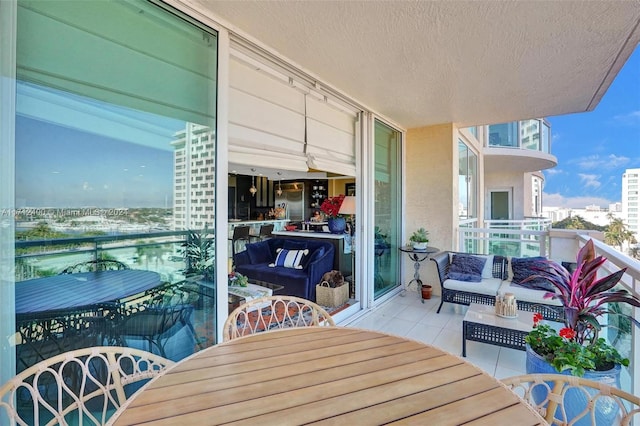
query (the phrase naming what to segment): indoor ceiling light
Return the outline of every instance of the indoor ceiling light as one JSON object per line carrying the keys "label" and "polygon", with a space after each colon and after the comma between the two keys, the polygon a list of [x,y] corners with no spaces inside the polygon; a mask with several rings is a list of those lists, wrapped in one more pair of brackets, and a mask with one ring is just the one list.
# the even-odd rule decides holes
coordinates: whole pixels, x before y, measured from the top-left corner
{"label": "indoor ceiling light", "polygon": [[[249,190],[252,196],[255,196],[256,192],[257,194],[257,189],[255,185],[255,175],[252,174],[252,185]],[[253,174],[255,171],[255,169],[253,168],[251,170]]]}
{"label": "indoor ceiling light", "polygon": [[279,178],[278,185],[278,189],[276,190],[276,194],[277,196],[281,196],[283,192],[281,186],[281,172],[277,172],[277,174]]}

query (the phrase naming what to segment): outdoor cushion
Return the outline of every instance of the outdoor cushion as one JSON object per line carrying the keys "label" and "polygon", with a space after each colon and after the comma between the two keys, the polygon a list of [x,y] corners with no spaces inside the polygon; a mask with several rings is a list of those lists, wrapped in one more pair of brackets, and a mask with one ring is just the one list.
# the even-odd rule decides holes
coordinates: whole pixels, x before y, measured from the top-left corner
{"label": "outdoor cushion", "polygon": [[482,273],[487,259],[476,256],[460,254],[454,254],[449,268],[448,277],[453,280],[475,282],[480,282],[482,279]]}
{"label": "outdoor cushion", "polygon": [[549,281],[541,277],[538,277],[527,280],[529,278],[540,273],[541,272],[535,268],[542,268],[547,269],[549,268],[545,257],[532,257],[528,258],[512,258],[511,261],[513,276],[512,282],[515,285],[530,289],[541,290],[553,292],[556,288]]}
{"label": "outdoor cushion", "polygon": [[559,300],[550,298],[544,298],[546,291],[528,288],[522,286],[517,284],[514,284],[508,281],[504,281],[497,292],[501,294],[510,293],[514,294],[516,300],[525,302],[536,303],[547,305],[561,306],[562,304]]}
{"label": "outdoor cushion", "polygon": [[[493,278],[493,271],[494,255],[493,254],[489,255],[472,255],[483,259],[486,259],[485,262],[481,275],[483,279],[488,278]],[[454,254],[455,253],[451,253],[450,256],[450,263]]]}
{"label": "outdoor cushion", "polygon": [[442,285],[447,289],[466,292],[477,293],[494,296],[497,294],[501,284],[501,280],[498,278],[491,278],[489,279],[482,279],[482,284],[480,285],[476,282],[463,281],[451,279],[446,279]]}

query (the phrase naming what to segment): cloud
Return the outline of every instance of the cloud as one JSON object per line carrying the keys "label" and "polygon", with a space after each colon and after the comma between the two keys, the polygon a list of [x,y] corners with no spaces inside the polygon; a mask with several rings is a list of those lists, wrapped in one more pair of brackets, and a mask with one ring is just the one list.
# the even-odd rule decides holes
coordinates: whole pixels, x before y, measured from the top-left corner
{"label": "cloud", "polygon": [[597,205],[603,207],[607,207],[614,202],[605,198],[599,197],[583,196],[569,197],[565,197],[558,193],[548,194],[543,192],[543,206],[548,207],[583,208],[590,205]]}
{"label": "cloud", "polygon": [[579,167],[586,170],[599,169],[613,169],[623,167],[630,163],[630,157],[618,156],[614,154],[609,154],[608,156],[592,155],[590,156],[577,158],[569,161],[569,163],[575,164]]}
{"label": "cloud", "polygon": [[581,182],[585,188],[592,188],[596,189],[600,187],[601,185],[600,180],[599,182],[600,176],[601,175],[589,174],[585,174],[579,173],[578,175],[580,178]]}
{"label": "cloud", "polygon": [[618,115],[614,116],[614,120],[615,120],[621,123],[629,125],[633,125],[640,124],[640,110],[636,110],[638,111],[632,111],[626,114]]}
{"label": "cloud", "polygon": [[553,169],[548,169],[544,170],[544,174],[550,177],[561,174],[565,174],[564,170],[555,168],[551,168]]}

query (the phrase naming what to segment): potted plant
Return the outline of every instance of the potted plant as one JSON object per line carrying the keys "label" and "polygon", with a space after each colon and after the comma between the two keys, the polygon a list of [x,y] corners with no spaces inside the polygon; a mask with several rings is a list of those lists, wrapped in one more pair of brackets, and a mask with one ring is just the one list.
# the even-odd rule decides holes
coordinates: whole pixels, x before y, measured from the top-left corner
{"label": "potted plant", "polygon": [[248,285],[248,277],[235,271],[233,271],[228,274],[228,285],[230,286],[247,287]]}
{"label": "potted plant", "polygon": [[339,216],[340,208],[345,197],[344,193],[334,197],[329,197],[322,202],[320,208],[325,215],[329,217],[327,222],[330,232],[338,234],[344,233],[346,226],[346,218]]}
{"label": "potted plant", "polygon": [[[534,314],[534,328],[525,338],[527,345],[527,373],[555,373],[568,374],[606,382],[611,385],[620,387],[619,377],[621,366],[629,366],[629,360],[622,357],[618,351],[603,338],[598,336],[602,326],[598,319],[605,314],[626,316],[636,324],[640,325],[635,319],[609,308],[607,303],[625,303],[640,308],[640,299],[623,289],[613,289],[625,272],[626,268],[598,279],[598,270],[607,261],[603,256],[596,257],[593,241],[589,240],[578,253],[576,269],[570,274],[563,266],[551,261],[543,261],[534,268],[537,274],[524,280],[523,283],[541,276],[556,288],[556,293],[546,293],[544,297],[557,299],[562,303],[565,315],[564,326],[558,331],[547,323],[543,323],[541,313]],[[617,411],[607,413],[604,406],[599,415],[614,416]],[[573,405],[580,408],[583,403],[577,403]],[[543,400],[544,395],[539,395],[537,399]],[[580,398],[576,392],[575,397]]]}
{"label": "potted plant", "polygon": [[189,229],[186,240],[182,245],[182,253],[185,255],[186,267],[184,271],[186,277],[201,277],[206,280],[213,280],[214,275],[215,247],[215,242],[214,238],[209,236],[210,232],[205,224],[205,228],[200,232]]}
{"label": "potted plant", "polygon": [[429,241],[428,234],[430,233],[422,227],[417,230],[413,232],[409,239],[413,246],[414,250],[425,250]]}

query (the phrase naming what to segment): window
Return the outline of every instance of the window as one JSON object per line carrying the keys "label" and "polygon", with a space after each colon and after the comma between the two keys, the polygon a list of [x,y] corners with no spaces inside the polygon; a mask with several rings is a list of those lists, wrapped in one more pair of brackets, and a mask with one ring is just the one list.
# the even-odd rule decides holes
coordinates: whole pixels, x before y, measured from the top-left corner
{"label": "window", "polygon": [[476,154],[460,139],[458,143],[459,179],[458,185],[459,205],[458,214],[461,219],[473,218],[477,217],[478,181],[478,173],[477,169],[478,159]]}
{"label": "window", "polygon": [[[97,258],[117,260],[133,271],[146,274],[155,285],[148,290],[158,291],[161,284],[172,284],[184,281],[184,262],[168,260],[180,250],[184,227],[192,226],[193,207],[182,182],[202,179],[195,165],[183,154],[207,141],[211,156],[215,156],[217,45],[217,33],[174,11],[146,2],[17,2],[16,37],[15,204],[18,208],[15,225],[16,252],[15,277],[1,276],[2,280],[17,281],[15,310],[18,326],[37,320],[27,312],[18,312],[20,289],[26,280],[45,280],[60,273],[65,267]],[[204,296],[193,292],[189,296],[201,324],[192,325],[199,335],[183,334],[187,341],[167,340],[163,348],[169,358],[180,359],[206,344],[215,344],[215,303],[195,303]],[[110,323],[122,343],[147,349],[144,340],[131,331],[120,327],[123,323]],[[22,350],[20,345],[0,352],[2,360],[12,358]],[[24,240],[46,239],[46,247],[22,245]],[[76,308],[82,313],[94,314],[91,307],[64,306],[68,309]],[[58,297],[55,287],[45,296],[52,300]],[[213,226],[213,213],[201,222]],[[27,212],[36,207],[41,213],[35,217]],[[69,340],[68,350],[82,344]],[[3,336],[13,333],[0,324]],[[2,377],[16,373],[2,370]],[[154,236],[155,231],[162,231],[163,237]]]}

